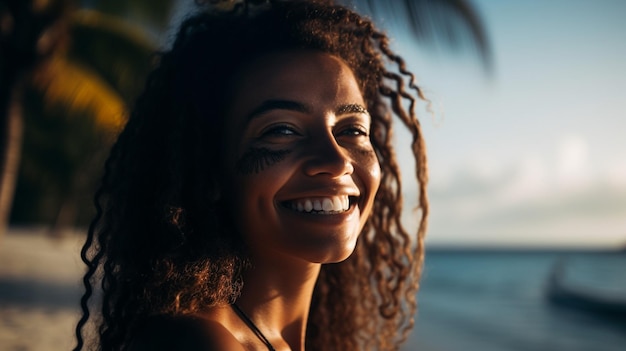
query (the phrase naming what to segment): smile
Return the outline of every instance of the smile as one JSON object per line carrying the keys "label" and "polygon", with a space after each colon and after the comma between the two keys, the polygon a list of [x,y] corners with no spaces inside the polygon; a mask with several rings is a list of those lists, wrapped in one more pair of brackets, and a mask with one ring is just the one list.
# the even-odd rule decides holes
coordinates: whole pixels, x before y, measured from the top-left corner
{"label": "smile", "polygon": [[324,214],[337,214],[345,212],[349,210],[352,202],[357,198],[346,195],[341,196],[321,197],[299,199],[282,203],[285,207],[301,213]]}

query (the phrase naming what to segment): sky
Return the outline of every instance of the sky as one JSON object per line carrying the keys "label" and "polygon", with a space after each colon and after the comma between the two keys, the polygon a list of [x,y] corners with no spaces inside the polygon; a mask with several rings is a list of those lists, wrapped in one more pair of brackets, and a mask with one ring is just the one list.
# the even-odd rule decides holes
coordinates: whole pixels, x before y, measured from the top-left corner
{"label": "sky", "polygon": [[[395,39],[395,47],[405,58],[433,105],[433,113],[426,112],[423,103],[420,116],[429,150],[431,215],[427,243],[433,245],[518,246],[531,247],[540,246],[610,248],[626,246],[626,96],[626,2],[617,0],[585,1],[580,0],[522,1],[501,1],[475,0],[474,4],[484,23],[492,47],[493,65],[491,73],[485,72],[478,57],[471,50],[452,51],[426,45],[418,45],[402,31],[390,32]],[[403,142],[406,136],[399,135],[398,142]],[[411,155],[399,154],[405,160]]]}
{"label": "sky", "polygon": [[[429,192],[431,212],[427,242],[431,245],[480,246],[613,248],[626,246],[626,97],[626,56],[626,0],[555,0],[545,1],[473,0],[473,4],[484,23],[492,49],[493,63],[491,73],[487,73],[479,58],[470,50],[451,51],[432,45],[417,44],[406,32],[387,25],[385,17],[375,19],[394,37],[394,48],[405,58],[431,102],[432,114],[426,111],[425,102],[420,107],[420,117],[428,147],[430,174]],[[412,166],[406,146],[407,136],[398,132],[399,155],[407,179],[411,178]],[[190,2],[182,0],[175,17],[188,11]],[[415,184],[407,184],[406,198],[415,199]],[[415,226],[415,216],[407,215],[407,226]]]}

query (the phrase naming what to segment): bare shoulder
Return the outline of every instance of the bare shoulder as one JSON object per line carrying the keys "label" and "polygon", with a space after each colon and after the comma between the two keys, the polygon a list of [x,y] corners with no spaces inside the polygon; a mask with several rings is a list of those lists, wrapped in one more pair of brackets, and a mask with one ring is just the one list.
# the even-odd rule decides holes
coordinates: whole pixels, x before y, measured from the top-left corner
{"label": "bare shoulder", "polygon": [[222,351],[245,351],[245,349],[241,343],[235,338],[233,334],[220,323],[216,321],[212,320],[202,319],[203,330],[205,331],[205,337],[211,340],[213,348],[209,350]]}
{"label": "bare shoulder", "polygon": [[206,319],[195,316],[155,316],[149,318],[137,328],[137,332],[132,336],[128,350],[131,351],[171,351],[175,350],[198,351],[245,351],[243,347],[230,331],[226,329],[223,325],[216,321]]}

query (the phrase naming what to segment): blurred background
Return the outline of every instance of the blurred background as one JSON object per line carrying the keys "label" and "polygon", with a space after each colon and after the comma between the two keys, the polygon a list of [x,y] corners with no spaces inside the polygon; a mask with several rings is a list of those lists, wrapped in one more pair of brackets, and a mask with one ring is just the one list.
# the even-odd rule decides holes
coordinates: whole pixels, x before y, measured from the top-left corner
{"label": "blurred background", "polygon": [[[503,1],[415,0],[411,1],[352,1],[358,10],[369,14],[394,37],[393,47],[402,54],[430,102],[417,106],[429,147],[431,216],[416,328],[404,350],[622,350],[626,342],[626,142],[626,98],[626,24],[622,19],[626,6],[622,0]],[[124,123],[126,111],[140,91],[156,50],[167,48],[181,19],[196,8],[192,0],[167,1],[77,0],[0,0],[0,143],[4,156],[0,196],[0,350],[59,350],[73,347],[73,328],[77,319],[82,269],[78,254],[92,211],[91,199],[110,145]],[[410,155],[404,153],[407,137],[399,131],[397,141],[407,180],[411,177]],[[415,198],[415,184],[408,183],[405,195],[409,202]],[[406,225],[415,226],[415,216],[407,210]]]}

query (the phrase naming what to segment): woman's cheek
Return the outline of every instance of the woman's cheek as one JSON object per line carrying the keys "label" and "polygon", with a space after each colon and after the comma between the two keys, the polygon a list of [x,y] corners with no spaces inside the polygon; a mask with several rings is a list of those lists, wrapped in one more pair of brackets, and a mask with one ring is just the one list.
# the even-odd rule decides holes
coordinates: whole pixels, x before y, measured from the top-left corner
{"label": "woman's cheek", "polygon": [[285,159],[285,158],[292,150],[273,150],[266,148],[259,148],[251,147],[240,157],[236,164],[236,170],[238,174],[243,175],[257,174],[271,167]]}
{"label": "woman's cheek", "polygon": [[375,178],[376,184],[378,184],[380,176],[380,165],[378,159],[374,150],[370,147],[371,148],[362,148],[356,149],[353,153],[353,158],[356,164],[365,170],[370,174],[370,177]]}

